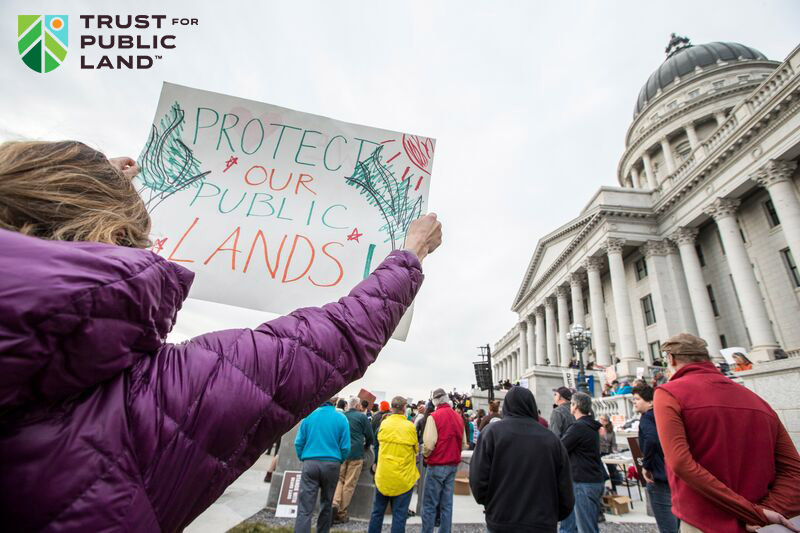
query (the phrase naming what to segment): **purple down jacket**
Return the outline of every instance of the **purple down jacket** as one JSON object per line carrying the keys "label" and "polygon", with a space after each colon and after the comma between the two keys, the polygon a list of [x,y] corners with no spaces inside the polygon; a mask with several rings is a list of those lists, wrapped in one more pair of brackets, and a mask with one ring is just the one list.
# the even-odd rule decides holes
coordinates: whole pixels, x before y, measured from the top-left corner
{"label": "purple down jacket", "polygon": [[193,280],[193,273],[148,251],[91,243],[45,241],[0,229],[0,531],[174,531],[182,529],[212,503],[275,440],[326,399],[363,374],[389,338],[423,281],[420,263],[412,253],[395,251],[345,298],[319,308],[304,308],[255,328],[213,332],[176,345],[164,342]]}

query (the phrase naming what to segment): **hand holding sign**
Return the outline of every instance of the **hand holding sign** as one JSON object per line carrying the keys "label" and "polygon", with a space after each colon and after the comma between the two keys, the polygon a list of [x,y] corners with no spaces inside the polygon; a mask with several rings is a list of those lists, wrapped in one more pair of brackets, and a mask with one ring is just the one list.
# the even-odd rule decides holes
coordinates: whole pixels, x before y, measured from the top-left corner
{"label": "hand holding sign", "polygon": [[429,253],[431,253],[442,243],[442,227],[435,213],[430,213],[419,218],[413,221],[409,226],[406,238],[406,245],[405,249],[414,252],[421,262]]}

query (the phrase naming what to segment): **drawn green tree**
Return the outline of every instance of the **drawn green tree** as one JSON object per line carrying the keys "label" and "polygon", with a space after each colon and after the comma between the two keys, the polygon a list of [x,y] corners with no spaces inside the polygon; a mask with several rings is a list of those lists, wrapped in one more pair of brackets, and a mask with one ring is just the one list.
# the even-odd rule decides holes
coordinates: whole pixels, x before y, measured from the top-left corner
{"label": "drawn green tree", "polygon": [[413,220],[421,215],[423,206],[423,200],[421,195],[413,199],[410,194],[411,179],[398,180],[390,165],[384,163],[382,153],[384,146],[380,144],[366,160],[356,163],[352,176],[345,178],[347,184],[357,188],[361,195],[365,197],[368,203],[379,210],[385,223],[380,229],[387,236],[384,242],[391,241],[392,249],[397,249],[398,243],[403,244],[408,227]]}
{"label": "drawn green tree", "polygon": [[147,209],[151,212],[168,197],[191,186],[196,188],[211,171],[201,172],[200,161],[195,157],[193,151],[181,140],[185,119],[185,113],[176,101],[160,120],[158,125],[153,124],[148,141],[139,159],[140,173],[138,178],[142,185],[139,191],[145,202]]}

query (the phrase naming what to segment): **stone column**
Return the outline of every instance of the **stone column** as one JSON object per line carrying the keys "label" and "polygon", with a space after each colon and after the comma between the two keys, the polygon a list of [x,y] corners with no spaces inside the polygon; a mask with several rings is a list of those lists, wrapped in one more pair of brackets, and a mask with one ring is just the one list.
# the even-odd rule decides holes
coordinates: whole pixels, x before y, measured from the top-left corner
{"label": "stone column", "polygon": [[547,353],[547,342],[545,320],[545,308],[540,306],[535,308],[536,324],[536,365],[546,365]]}
{"label": "stone column", "polygon": [[560,359],[559,364],[563,367],[567,367],[571,359],[572,349],[567,337],[567,333],[570,328],[567,295],[567,289],[560,285],[556,290],[558,314],[558,332],[560,348]]}
{"label": "stone column", "polygon": [[726,119],[726,116],[724,111],[721,110],[719,111],[714,112],[714,117],[717,124],[717,127],[719,127],[723,124]]}
{"label": "stone column", "polygon": [[739,299],[746,326],[748,330],[753,344],[750,355],[752,361],[766,361],[774,358],[774,350],[779,347],[751,262],[744,245],[736,217],[736,212],[740,204],[738,199],[719,198],[704,210],[712,216],[716,222],[725,251],[727,260]]}
{"label": "stone column", "polygon": [[781,224],[781,228],[795,262],[800,262],[800,206],[791,177],[797,167],[797,161],[790,161],[770,160],[767,164],[761,167],[751,178],[767,190],[769,194]]}
{"label": "stone column", "polygon": [[525,319],[527,323],[527,334],[528,354],[528,358],[525,364],[527,369],[536,365],[536,353],[535,330],[535,325],[533,315],[528,315]]}
{"label": "stone column", "polygon": [[675,170],[675,162],[673,156],[672,149],[668,139],[665,137],[660,140],[660,142],[667,170],[667,174],[672,174]]}
{"label": "stone column", "polygon": [[592,344],[598,364],[605,367],[610,366],[612,363],[610,356],[609,345],[609,337],[602,291],[602,285],[600,273],[600,269],[602,262],[601,258],[590,257],[585,261],[584,266],[587,271],[588,277],[592,324]]}
{"label": "stone column", "polygon": [[555,299],[551,296],[547,296],[545,308],[546,320],[547,352],[547,357],[551,366],[558,366],[557,331],[556,322]]}
{"label": "stone column", "polygon": [[520,349],[518,369],[520,369],[520,374],[527,368],[528,356],[528,344],[527,340],[528,330],[528,325],[526,320],[519,321],[519,335]]}
{"label": "stone column", "polygon": [[698,335],[707,342],[709,353],[715,361],[721,360],[720,352],[721,346],[719,333],[698,256],[695,247],[695,240],[698,233],[697,229],[684,227],[677,230],[670,237],[678,246],[697,328]]}
{"label": "stone column", "polygon": [[[674,298],[675,291],[672,286],[672,279],[669,275],[666,257],[668,253],[666,242],[659,240],[649,240],[640,249],[645,258],[648,274],[647,281],[656,318],[656,326],[659,338],[664,339],[675,333],[680,333],[678,315]],[[645,328],[649,327],[645,323]]]}
{"label": "stone column", "polygon": [[694,150],[699,144],[699,140],[697,136],[694,124],[690,122],[685,126],[685,130],[690,144],[691,149]]}
{"label": "stone column", "polygon": [[582,273],[572,273],[570,277],[571,300],[573,309],[573,323],[580,324],[585,327],[588,325],[585,322],[584,307],[582,290],[584,277]]}
{"label": "stone column", "polygon": [[608,256],[609,265],[619,340],[618,356],[621,362],[617,364],[617,373],[621,376],[629,377],[636,374],[636,367],[643,365],[636,348],[635,334],[622,253],[625,241],[621,239],[609,238],[606,242],[606,249]]}
{"label": "stone column", "polygon": [[652,167],[652,162],[648,152],[644,152],[642,156],[643,165],[647,179],[649,187],[652,189],[656,189],[658,185],[655,173]]}
{"label": "stone column", "polygon": [[635,165],[631,167],[631,175],[632,187],[635,188],[639,188],[639,174],[638,170],[635,166]]}
{"label": "stone column", "polygon": [[690,295],[677,245],[671,241],[666,241],[668,272],[672,280],[672,284],[674,289],[673,300],[673,304],[678,313],[679,319],[679,332],[686,332],[699,336],[691,303]]}

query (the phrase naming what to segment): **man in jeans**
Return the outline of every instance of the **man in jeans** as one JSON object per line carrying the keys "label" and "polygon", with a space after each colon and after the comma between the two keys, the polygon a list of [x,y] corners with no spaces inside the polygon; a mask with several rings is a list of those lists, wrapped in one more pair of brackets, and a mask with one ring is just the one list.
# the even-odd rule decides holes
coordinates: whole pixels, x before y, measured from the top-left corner
{"label": "man in jeans", "polygon": [[604,484],[604,470],[600,455],[599,429],[601,424],[591,416],[592,408],[591,396],[577,391],[571,398],[571,412],[575,419],[561,439],[569,455],[575,498],[575,506],[571,514],[561,522],[560,533],[595,533],[599,531],[597,521]]}
{"label": "man in jeans", "polygon": [[387,504],[391,504],[392,512],[392,533],[404,533],[413,486],[419,477],[416,462],[419,446],[416,431],[412,422],[405,418],[406,399],[399,396],[393,399],[391,404],[392,414],[385,416],[376,438],[380,443],[379,450],[380,456],[375,475],[375,483],[376,487],[374,503],[368,528],[368,533],[380,533]]}
{"label": "man in jeans", "polygon": [[371,425],[363,411],[361,401],[358,397],[350,399],[349,409],[345,414],[349,424],[350,432],[350,453],[342,465],[339,472],[339,479],[333,501],[334,524],[349,522],[348,508],[350,503],[363,467],[365,449],[372,445],[373,439]]}
{"label": "man in jeans", "polygon": [[672,513],[671,493],[667,477],[663,453],[658,436],[653,409],[653,388],[644,384],[633,387],[633,401],[635,410],[641,414],[639,426],[639,445],[643,455],[642,466],[642,471],[651,505],[660,533],[678,533],[680,522]]}
{"label": "man in jeans", "polygon": [[437,506],[440,508],[440,533],[450,533],[452,521],[452,506],[455,476],[461,457],[461,452],[467,445],[463,419],[451,408],[447,394],[442,388],[435,390],[431,398],[435,409],[426,422],[423,437],[423,453],[427,467],[424,483],[422,526],[422,533],[431,533],[435,526]]}
{"label": "man in jeans", "polygon": [[347,418],[336,410],[332,401],[327,401],[302,421],[295,442],[297,454],[303,463],[298,504],[298,512],[295,523],[295,533],[311,533],[311,521],[318,494],[320,492],[320,511],[317,523],[317,533],[326,533],[330,531],[332,520],[332,501],[339,476],[340,465],[348,457],[350,450],[350,431]]}

